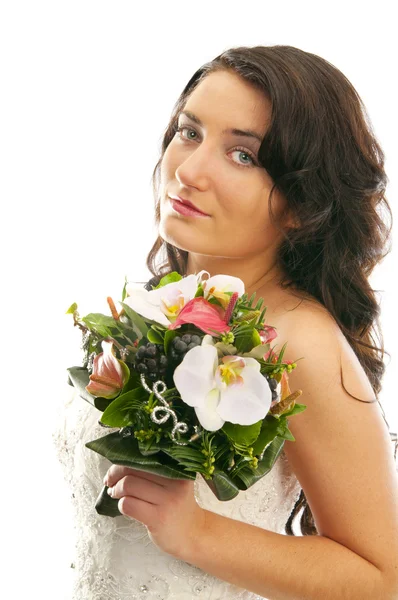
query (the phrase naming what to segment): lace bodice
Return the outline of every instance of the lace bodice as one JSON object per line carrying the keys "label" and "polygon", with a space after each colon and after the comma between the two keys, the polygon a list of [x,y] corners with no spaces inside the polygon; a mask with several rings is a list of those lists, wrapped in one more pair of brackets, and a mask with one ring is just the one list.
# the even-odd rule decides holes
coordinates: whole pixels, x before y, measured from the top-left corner
{"label": "lace bodice", "polygon": [[[150,539],[146,526],[140,522],[124,515],[113,518],[97,514],[94,505],[103,486],[103,478],[112,463],[108,459],[85,447],[85,443],[119,429],[105,429],[97,423],[102,414],[79,396],[75,389],[66,384],[65,396],[57,410],[55,426],[52,434],[56,452],[65,478],[71,490],[75,535],[75,554],[66,568],[74,568],[74,587],[73,600],[188,600],[192,598],[207,600],[261,600],[260,596],[219,579],[188,563],[161,551]],[[196,500],[200,506],[216,513],[279,533],[284,533],[284,526],[299,495],[301,488],[298,481],[290,469],[286,456],[282,450],[271,472],[246,491],[240,491],[237,497],[227,502],[219,501],[198,473],[194,486]]]}

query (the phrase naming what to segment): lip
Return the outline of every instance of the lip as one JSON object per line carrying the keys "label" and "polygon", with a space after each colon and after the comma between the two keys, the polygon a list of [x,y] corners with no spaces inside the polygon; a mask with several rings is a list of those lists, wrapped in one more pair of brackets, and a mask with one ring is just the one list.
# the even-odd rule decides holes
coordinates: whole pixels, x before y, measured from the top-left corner
{"label": "lip", "polygon": [[182,214],[187,214],[192,213],[192,215],[211,216],[201,211],[191,202],[178,196],[172,196],[168,195],[174,208],[179,209],[184,208],[184,211],[178,210],[178,212],[182,212]]}

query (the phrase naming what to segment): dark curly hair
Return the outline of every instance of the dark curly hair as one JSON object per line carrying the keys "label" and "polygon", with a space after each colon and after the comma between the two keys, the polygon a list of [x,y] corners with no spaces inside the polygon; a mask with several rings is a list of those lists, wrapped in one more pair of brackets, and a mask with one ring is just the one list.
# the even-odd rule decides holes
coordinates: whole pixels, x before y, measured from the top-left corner
{"label": "dark curly hair", "polygon": [[[277,249],[277,262],[284,277],[280,284],[282,288],[292,287],[310,295],[324,305],[338,324],[357,356],[373,388],[377,402],[385,369],[383,337],[379,320],[380,308],[374,291],[367,280],[374,268],[392,249],[387,245],[392,227],[392,212],[385,195],[388,180],[384,167],[384,154],[377,140],[364,105],[356,90],[343,73],[325,59],[292,46],[275,45],[230,48],[198,69],[188,82],[174,106],[170,121],[163,135],[161,155],[152,175],[152,182],[155,200],[155,224],[160,222],[160,201],[157,181],[163,156],[177,129],[178,116],[196,86],[210,73],[221,70],[230,70],[263,92],[272,104],[271,122],[259,149],[258,160],[274,182],[270,195],[269,212],[271,221],[285,237]],[[149,291],[165,274],[175,271],[185,276],[189,252],[180,250],[158,236],[147,257],[146,265],[154,277],[145,286]],[[303,509],[300,521],[301,535],[318,535],[312,514],[302,489],[285,527],[285,534],[295,535],[292,526],[294,517]],[[275,187],[282,192],[298,227],[281,228],[283,215],[276,219],[270,204]],[[156,265],[156,258],[162,251],[166,254],[161,265]],[[397,448],[396,434],[389,432],[395,443],[395,456]],[[391,221],[390,228],[386,223],[387,212]],[[374,333],[381,346],[375,346]]]}

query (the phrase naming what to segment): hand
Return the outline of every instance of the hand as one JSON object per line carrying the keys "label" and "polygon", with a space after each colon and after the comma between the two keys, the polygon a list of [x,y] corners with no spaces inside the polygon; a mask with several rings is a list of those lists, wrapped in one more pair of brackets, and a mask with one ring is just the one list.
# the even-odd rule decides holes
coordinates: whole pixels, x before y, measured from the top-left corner
{"label": "hand", "polygon": [[194,480],[186,480],[172,479],[119,465],[114,464],[109,468],[103,482],[112,489],[111,498],[119,498],[118,509],[121,513],[143,523],[147,528],[149,536],[155,545],[162,550],[182,560],[190,554],[197,538],[205,530],[205,511],[197,504],[194,494]]}

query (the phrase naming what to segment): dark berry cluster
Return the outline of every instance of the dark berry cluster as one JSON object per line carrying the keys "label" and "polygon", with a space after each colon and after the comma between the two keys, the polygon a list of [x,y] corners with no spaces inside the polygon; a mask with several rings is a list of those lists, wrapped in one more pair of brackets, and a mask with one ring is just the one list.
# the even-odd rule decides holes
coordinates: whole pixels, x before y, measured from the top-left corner
{"label": "dark berry cluster", "polygon": [[171,341],[170,348],[170,357],[172,361],[174,368],[181,363],[186,353],[195,347],[201,345],[202,340],[199,335],[187,333],[181,336],[177,336]]}
{"label": "dark berry cluster", "polygon": [[143,373],[150,381],[154,382],[165,377],[168,363],[167,357],[165,355],[164,349],[163,345],[155,344],[148,342],[148,343],[139,347],[135,357],[135,367],[138,373]]}

